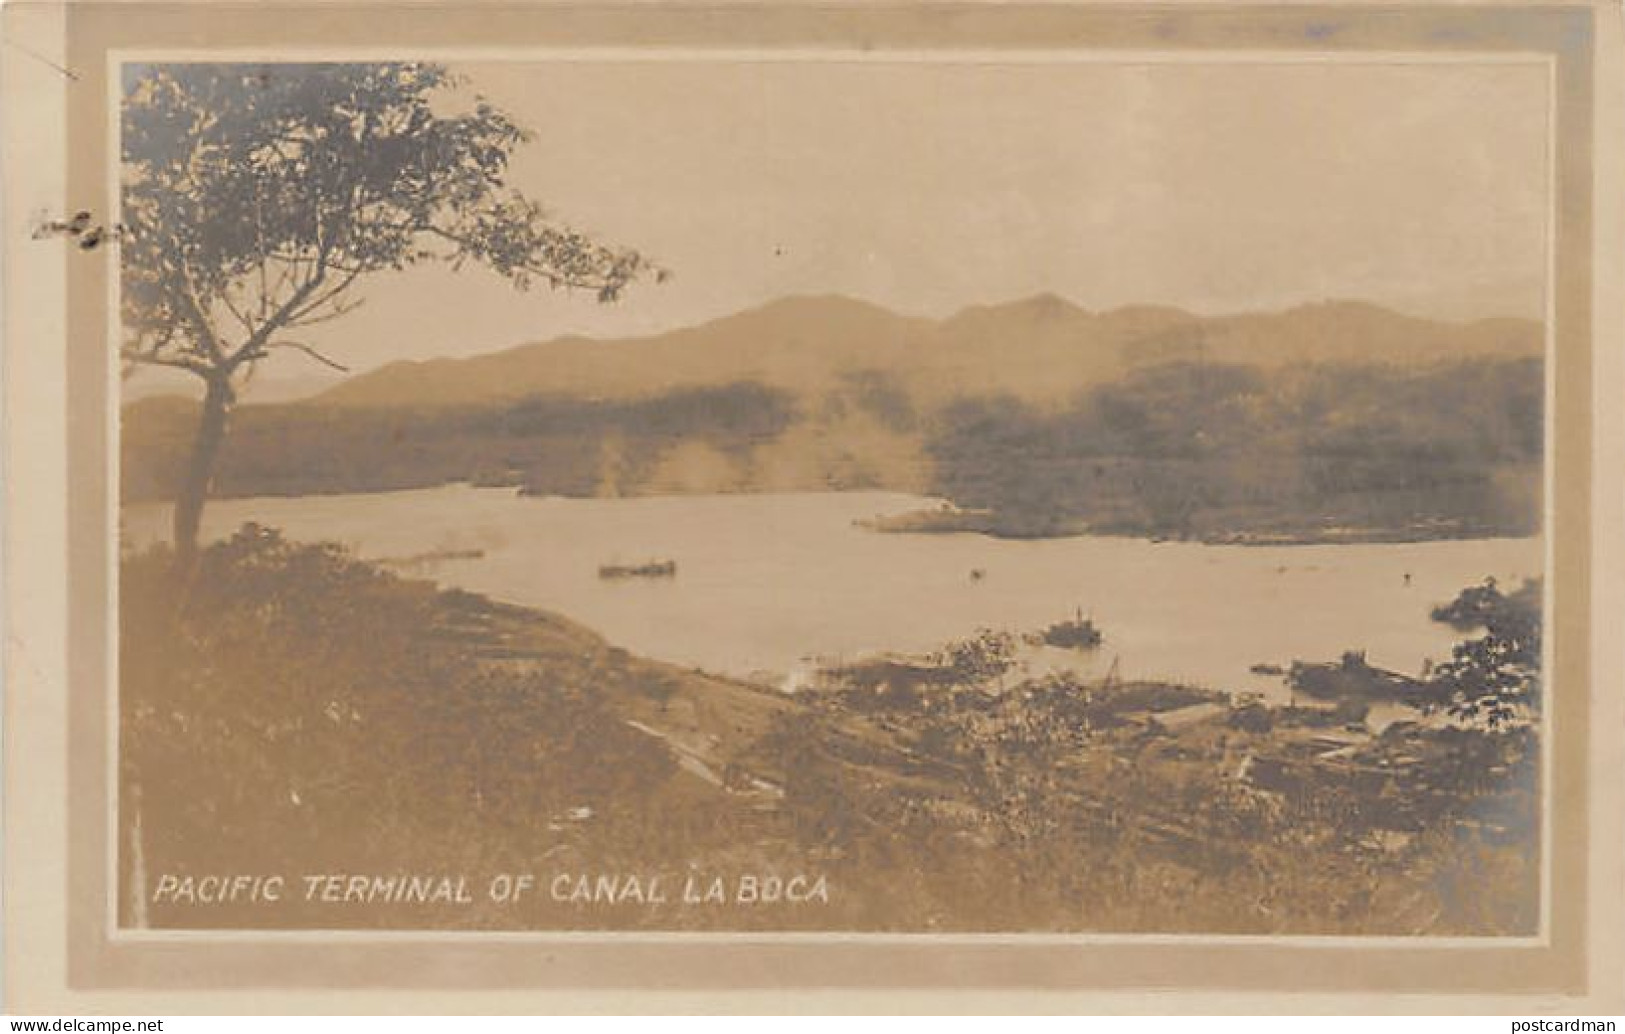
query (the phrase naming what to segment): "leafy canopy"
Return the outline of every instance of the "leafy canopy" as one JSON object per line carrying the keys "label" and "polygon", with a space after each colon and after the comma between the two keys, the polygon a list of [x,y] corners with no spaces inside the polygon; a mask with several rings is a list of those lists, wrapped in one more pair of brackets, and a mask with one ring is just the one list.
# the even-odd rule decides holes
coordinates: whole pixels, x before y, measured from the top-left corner
{"label": "leafy canopy", "polygon": [[505,183],[510,155],[528,134],[502,111],[476,97],[472,112],[446,114],[446,94],[461,81],[443,66],[409,62],[362,64],[167,64],[140,67],[128,79],[122,114],[124,359],[184,369],[206,377],[226,375],[288,347],[338,366],[284,332],[337,317],[358,305],[345,294],[364,275],[442,260],[456,268],[471,260],[490,267],[522,289],[536,283],[589,290],[607,302],[645,272],[664,276],[636,251],[607,247],[550,220],[539,205]]}
{"label": "leafy canopy", "polygon": [[1520,716],[1537,716],[1541,700],[1542,626],[1542,581],[1530,580],[1511,593],[1503,593],[1493,577],[1481,585],[1464,589],[1452,603],[1434,609],[1432,617],[1461,631],[1482,630],[1484,634],[1477,638],[1464,640],[1454,647],[1451,659],[1433,669],[1432,687],[1449,714],[1465,721],[1482,721],[1493,728],[1511,723]]}

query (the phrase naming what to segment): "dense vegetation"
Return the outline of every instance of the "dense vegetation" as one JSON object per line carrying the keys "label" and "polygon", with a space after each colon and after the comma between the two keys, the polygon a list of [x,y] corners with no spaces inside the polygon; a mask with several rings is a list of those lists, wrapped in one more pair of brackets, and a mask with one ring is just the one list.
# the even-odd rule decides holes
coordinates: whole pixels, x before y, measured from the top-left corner
{"label": "dense vegetation", "polygon": [[[630,488],[646,483],[673,442],[682,441],[734,457],[781,433],[795,416],[794,404],[784,393],[747,382],[710,388],[688,389],[642,399],[597,400],[558,396],[540,397],[495,409],[359,409],[311,404],[242,408],[233,423],[216,480],[216,493],[223,496],[320,494],[426,487],[458,480],[523,486],[532,493],[589,496],[621,480]],[[194,406],[167,397],[139,404],[126,414],[124,491],[127,499],[169,498],[178,483],[195,423]]]}
{"label": "dense vegetation", "polygon": [[1044,535],[1076,529],[1208,538],[1333,535],[1406,537],[1531,533],[1538,519],[1542,389],[1538,360],[1456,363],[1419,369],[1372,366],[1301,366],[1268,372],[1247,366],[1180,363],[1157,366],[1091,390],[1063,409],[1043,411],[1012,398],[969,398],[940,413],[929,445],[938,492],[966,508],[985,511],[987,528],[1009,535]]}
{"label": "dense vegetation", "polygon": [[1511,593],[1503,593],[1493,578],[1463,591],[1456,600],[1433,611],[1434,620],[1448,623],[1459,631],[1482,633],[1457,644],[1450,659],[1432,671],[1432,683],[1437,689],[1437,704],[1456,717],[1470,721],[1481,721],[1495,728],[1538,715],[1541,705],[1542,623],[1541,582],[1530,580]]}
{"label": "dense vegetation", "polygon": [[[656,493],[877,488],[936,492],[962,509],[897,526],[913,530],[977,530],[1016,537],[1095,532],[1242,540],[1393,539],[1531,533],[1538,524],[1542,423],[1541,363],[1534,359],[1479,359],[1431,366],[1319,365],[1276,367],[1180,362],[1149,366],[1086,391],[1067,404],[1044,406],[1009,395],[963,395],[933,408],[920,405],[895,375],[871,370],[849,373],[818,394],[799,394],[749,381],[617,399],[544,396],[490,408],[414,409],[335,406],[317,403],[242,408],[225,444],[215,491],[223,495],[327,493],[422,487],[460,480],[570,496]],[[123,489],[127,500],[169,498],[181,477],[195,417],[189,404],[157,398],[131,407],[126,416]]]}
{"label": "dense vegetation", "polygon": [[[519,905],[150,905],[154,925],[1106,930],[1466,934],[1532,932],[1537,921],[1536,740],[1530,725],[1474,716],[1360,732],[1360,710],[1281,707],[1182,686],[1025,678],[1010,665],[1016,638],[994,631],[878,673],[873,666],[830,672],[827,686],[790,697],[632,657],[565,620],[393,577],[329,547],[296,545],[251,525],[203,552],[193,575],[181,576],[164,550],[125,558],[121,590],[122,832],[126,922],[135,919],[133,876],[219,874],[466,874],[476,891],[494,873],[613,873],[825,875],[828,903],[706,907],[670,902],[560,903],[541,893]],[[1496,637],[1477,590],[1445,618]],[[1495,613],[1538,613],[1538,589],[1502,598]],[[1471,650],[1433,678],[1470,689]]]}
{"label": "dense vegetation", "polygon": [[138,793],[149,872],[394,871],[406,856],[429,868],[499,861],[506,852],[531,850],[546,819],[574,806],[610,807],[618,800],[635,800],[671,770],[671,759],[613,716],[595,688],[560,670],[540,679],[474,663],[465,627],[479,615],[470,598],[399,580],[323,547],[294,547],[265,529],[250,527],[230,541],[204,550],[196,577],[182,590],[166,550],[125,562],[123,576],[121,756],[126,789]]}

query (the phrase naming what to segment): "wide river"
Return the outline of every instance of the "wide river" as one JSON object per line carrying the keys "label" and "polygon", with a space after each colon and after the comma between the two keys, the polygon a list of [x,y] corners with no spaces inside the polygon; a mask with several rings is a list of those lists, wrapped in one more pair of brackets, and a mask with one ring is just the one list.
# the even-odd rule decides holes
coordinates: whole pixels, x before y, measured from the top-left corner
{"label": "wide river", "polygon": [[[934,499],[880,492],[581,499],[519,497],[513,490],[454,486],[390,493],[211,501],[205,515],[205,536],[218,538],[249,520],[280,528],[293,539],[339,541],[364,558],[396,560],[449,551],[483,551],[478,557],[409,563],[402,573],[569,615],[633,652],[715,672],[772,680],[791,689],[815,663],[884,651],[925,652],[986,627],[1028,633],[1081,611],[1104,632],[1104,644],[1078,666],[1101,673],[1115,663],[1123,677],[1153,677],[1282,696],[1281,680],[1249,673],[1252,664],[1337,658],[1344,649],[1366,649],[1373,664],[1415,674],[1427,659],[1446,659],[1457,634],[1428,618],[1430,608],[1491,574],[1507,584],[1540,572],[1543,548],[1537,538],[1323,546],[1246,547],[1088,537],[1033,541],[998,540],[976,535],[892,534],[865,530],[853,521],[938,505]],[[168,506],[142,504],[124,510],[124,539],[136,547],[167,536]],[[599,565],[670,559],[678,565],[674,579],[603,579]]]}

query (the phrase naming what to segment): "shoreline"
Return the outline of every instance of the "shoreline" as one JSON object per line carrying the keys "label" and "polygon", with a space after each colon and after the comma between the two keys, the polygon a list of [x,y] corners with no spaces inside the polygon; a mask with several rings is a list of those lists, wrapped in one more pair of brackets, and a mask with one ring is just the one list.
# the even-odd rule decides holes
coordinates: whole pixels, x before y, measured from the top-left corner
{"label": "shoreline", "polygon": [[[1542,530],[1507,526],[1478,527],[1439,523],[1417,523],[1402,527],[1244,527],[1185,534],[1148,526],[1071,521],[1033,532],[1014,527],[991,509],[958,508],[943,498],[906,490],[880,487],[772,491],[650,492],[617,495],[529,493],[519,484],[481,484],[463,478],[433,483],[355,491],[273,492],[211,496],[211,503],[309,499],[313,500],[429,493],[458,488],[473,492],[498,492],[536,501],[603,502],[632,502],[662,500],[810,497],[874,494],[919,500],[930,505],[852,520],[853,526],[886,535],[978,535],[998,541],[1056,541],[1075,538],[1121,539],[1218,546],[1326,546],[1538,539]],[[116,512],[121,520],[132,511],[154,509],[166,512],[173,504],[168,499],[121,499]],[[140,542],[142,548],[159,539]]]}
{"label": "shoreline", "polygon": [[1147,526],[1090,524],[1082,521],[1063,522],[1040,531],[1018,530],[992,509],[922,509],[853,522],[859,526],[882,534],[973,534],[1006,541],[1043,541],[1081,537],[1141,539],[1157,543],[1172,542],[1227,546],[1283,546],[1401,544],[1422,542],[1530,538],[1539,534],[1538,530],[1504,527],[1481,528],[1439,524],[1398,527],[1238,528],[1193,534],[1170,531]]}

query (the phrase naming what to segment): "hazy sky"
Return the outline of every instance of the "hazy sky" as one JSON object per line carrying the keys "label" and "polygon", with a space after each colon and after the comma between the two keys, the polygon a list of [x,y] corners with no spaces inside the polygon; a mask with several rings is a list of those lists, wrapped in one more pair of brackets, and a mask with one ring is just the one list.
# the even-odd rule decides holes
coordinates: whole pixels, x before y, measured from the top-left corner
{"label": "hazy sky", "polygon": [[[1547,80],[1544,66],[1497,64],[1083,64],[620,62],[459,65],[476,88],[536,132],[512,167],[512,181],[576,227],[645,251],[676,274],[669,284],[636,289],[612,307],[543,290],[522,295],[483,270],[420,270],[371,282],[365,308],[320,330],[319,341],[359,369],[394,359],[476,353],[571,332],[621,336],[694,323],[792,293],[845,293],[916,315],[945,315],[963,306],[1053,291],[1092,309],[1159,302],[1211,313],[1276,308],[1327,298],[1360,298],[1436,316],[1541,315],[1546,264]],[[320,372],[286,360],[276,377]]]}

